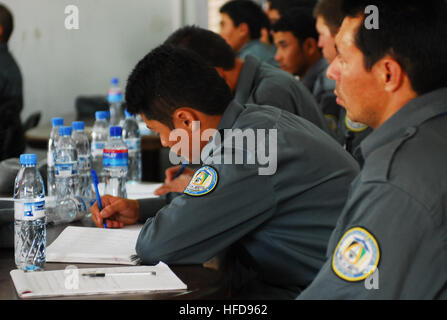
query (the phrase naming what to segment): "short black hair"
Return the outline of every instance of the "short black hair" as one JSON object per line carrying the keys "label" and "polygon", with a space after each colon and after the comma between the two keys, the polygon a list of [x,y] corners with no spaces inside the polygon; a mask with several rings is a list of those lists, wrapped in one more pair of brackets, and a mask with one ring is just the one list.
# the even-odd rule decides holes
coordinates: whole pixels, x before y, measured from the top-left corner
{"label": "short black hair", "polygon": [[324,20],[328,26],[332,36],[336,35],[342,23],[344,18],[344,14],[342,13],[341,6],[342,0],[320,0],[316,5],[313,12],[315,18],[321,16]]}
{"label": "short black hair", "polygon": [[232,48],[228,44],[221,36],[211,31],[195,26],[186,26],[179,29],[169,36],[164,43],[175,46],[180,46],[195,51],[211,65],[214,67],[220,67],[226,70],[230,70],[234,68],[235,64],[236,55]]}
{"label": "short black hair", "polygon": [[315,24],[316,24],[315,19],[312,14],[311,9],[305,8],[295,8],[284,14],[272,27],[273,32],[291,32],[302,44],[307,38],[312,38],[318,41],[318,35]]}
{"label": "short black hair", "polygon": [[232,93],[224,79],[220,77],[216,70],[207,63],[195,52],[182,48],[169,45],[161,45],[150,52],[138,63],[128,78],[125,95],[128,111],[132,114],[143,113],[147,119],[159,121],[172,129],[174,128],[172,117],[175,110],[181,107],[189,107],[209,115],[222,115],[232,99]]}
{"label": "short black hair", "polygon": [[228,15],[231,19],[236,27],[242,23],[246,23],[248,25],[250,34],[250,40],[259,39],[261,36],[261,30],[265,28],[270,31],[270,23],[268,17],[260,5],[250,0],[233,0],[224,4],[220,9],[220,13],[224,13]]}
{"label": "short black hair", "polygon": [[0,5],[0,24],[3,28],[3,35],[4,36],[0,37],[0,42],[4,43],[8,42],[13,30],[14,26],[14,20],[12,14],[8,8],[1,4]]}
{"label": "short black hair", "polygon": [[[342,4],[342,13],[348,17],[364,17],[355,36],[355,43],[363,54],[366,69],[370,70],[379,60],[388,55],[394,58],[401,66],[408,76],[414,91],[420,95],[447,86],[447,18],[447,2],[443,0],[428,0],[424,1],[416,0],[344,0]],[[379,29],[373,29],[365,27],[365,8],[370,5],[374,5],[378,8],[379,16]]]}
{"label": "short black hair", "polygon": [[317,0],[269,0],[270,8],[270,10],[276,9],[279,13],[281,17],[283,15],[285,14],[290,10],[294,8],[302,8],[302,7],[306,8],[313,9],[316,4]]}

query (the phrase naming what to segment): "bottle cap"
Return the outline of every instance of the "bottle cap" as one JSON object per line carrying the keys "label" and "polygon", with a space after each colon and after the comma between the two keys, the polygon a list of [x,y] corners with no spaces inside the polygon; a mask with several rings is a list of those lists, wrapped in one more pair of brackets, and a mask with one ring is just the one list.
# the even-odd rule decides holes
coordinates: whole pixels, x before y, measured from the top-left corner
{"label": "bottle cap", "polygon": [[128,112],[126,108],[124,112],[125,113],[125,117],[128,118],[134,118],[135,116]]}
{"label": "bottle cap", "polygon": [[104,111],[106,115],[106,119],[110,119],[110,111]]}
{"label": "bottle cap", "polygon": [[52,126],[55,127],[60,127],[60,126],[64,125],[64,119],[62,118],[52,118]]}
{"label": "bottle cap", "polygon": [[21,165],[29,165],[33,166],[37,165],[37,155],[35,154],[22,154],[20,157],[20,161]]}
{"label": "bottle cap", "polygon": [[122,135],[122,127],[118,126],[114,126],[110,127],[110,136],[113,137],[121,137]]}
{"label": "bottle cap", "polygon": [[95,114],[96,121],[97,120],[104,120],[108,119],[108,116],[107,111],[97,111]]}
{"label": "bottle cap", "polygon": [[111,79],[110,83],[115,86],[119,84],[119,79],[115,77]]}
{"label": "bottle cap", "polygon": [[72,132],[72,128],[67,126],[61,126],[59,129],[59,135],[62,136],[71,136]]}
{"label": "bottle cap", "polygon": [[85,126],[83,121],[75,121],[77,122],[73,122],[72,125],[73,130],[78,131],[84,131]]}

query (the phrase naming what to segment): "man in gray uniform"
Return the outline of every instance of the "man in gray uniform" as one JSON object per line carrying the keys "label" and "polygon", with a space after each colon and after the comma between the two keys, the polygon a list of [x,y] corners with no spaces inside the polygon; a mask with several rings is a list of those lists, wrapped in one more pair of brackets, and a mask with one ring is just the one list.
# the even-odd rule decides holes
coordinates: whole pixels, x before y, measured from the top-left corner
{"label": "man in gray uniform", "polygon": [[[235,259],[232,296],[240,298],[293,298],[310,283],[322,264],[328,240],[346,198],[350,183],[358,173],[357,163],[341,147],[338,143],[308,121],[285,111],[270,106],[242,105],[232,99],[231,91],[215,69],[205,63],[201,57],[192,51],[181,48],[164,45],[150,52],[136,67],[129,78],[126,90],[126,98],[129,112],[141,114],[148,127],[159,133],[162,144],[174,150],[178,145],[178,139],[171,139],[172,133],[187,132],[187,148],[181,150],[183,156],[193,163],[198,159],[194,151],[194,135],[202,136],[199,153],[204,166],[196,172],[183,194],[138,201],[128,200],[107,196],[102,197],[104,209],[100,213],[96,203],[92,208],[93,220],[99,228],[106,217],[108,227],[119,227],[141,221],[145,223],[137,241],[136,250],[144,263],[151,264],[163,261],[169,264],[203,264],[226,248]],[[256,138],[256,144],[251,144],[250,131]],[[241,145],[232,143],[233,139],[246,141]],[[244,160],[234,164],[233,156]],[[203,135],[211,130],[212,134],[205,139]],[[262,159],[268,154],[269,162]]]}
{"label": "man in gray uniform", "polygon": [[338,55],[329,68],[328,75],[337,81],[338,102],[346,108],[349,118],[367,124],[375,130],[360,145],[358,156],[363,164],[362,171],[352,184],[348,200],[328,246],[328,260],[311,285],[300,295],[299,299],[447,299],[447,193],[447,130],[447,58],[447,19],[447,3],[442,0],[425,1],[381,0],[372,1],[380,13],[380,28],[369,28],[364,11],[371,1],[345,0],[342,7],[346,17],[336,38]]}
{"label": "man in gray uniform", "polygon": [[210,64],[216,68],[219,74],[223,77],[234,94],[235,100],[241,104],[253,103],[253,104],[274,106],[298,115],[313,123],[327,133],[333,134],[312,94],[305,88],[303,84],[297,81],[288,73],[259,61],[255,56],[247,56],[245,61],[235,57],[234,52],[220,36],[210,31],[193,26],[187,26],[175,31],[164,43],[184,47],[192,50],[199,54]]}

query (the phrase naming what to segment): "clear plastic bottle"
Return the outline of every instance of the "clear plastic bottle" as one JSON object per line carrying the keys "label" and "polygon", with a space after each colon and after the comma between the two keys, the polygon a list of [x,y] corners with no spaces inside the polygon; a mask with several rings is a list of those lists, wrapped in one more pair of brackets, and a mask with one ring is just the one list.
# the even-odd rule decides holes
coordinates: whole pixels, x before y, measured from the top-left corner
{"label": "clear plastic bottle", "polygon": [[28,271],[40,270],[44,267],[46,259],[46,227],[45,204],[45,191],[43,179],[36,167],[38,157],[34,154],[24,154],[20,156],[21,167],[15,180],[14,195],[14,209],[15,221],[14,225],[15,261],[17,268]]}
{"label": "clear plastic bottle", "polygon": [[56,158],[55,162],[56,190],[56,200],[58,201],[70,197],[76,196],[77,192],[77,185],[79,184],[78,171],[78,158],[76,146],[71,136],[73,128],[64,126],[59,128],[60,137],[57,144]]}
{"label": "clear plastic bottle", "polygon": [[123,100],[123,96],[121,88],[118,86],[119,82],[118,78],[111,78],[111,86],[108,91],[108,99],[110,110],[110,126],[118,126],[122,120],[124,120],[122,104]]}
{"label": "clear plastic bottle", "polygon": [[90,214],[91,215],[89,208],[94,204],[94,200],[87,199],[82,197],[77,196],[75,197],[69,197],[55,202],[47,205],[46,209],[48,217],[51,217],[51,221],[55,224],[70,223],[82,219]]}
{"label": "clear plastic bottle", "polygon": [[90,144],[87,136],[85,133],[84,128],[85,126],[83,121],[77,121],[72,123],[73,132],[72,133],[72,138],[76,146],[78,157],[78,164],[79,182],[77,195],[84,198],[89,199],[93,199],[91,175],[90,176],[91,164]]}
{"label": "clear plastic bottle", "polygon": [[109,136],[109,125],[107,120],[108,116],[108,111],[99,111],[95,113],[96,120],[93,127],[92,134],[91,154],[92,156],[92,168],[98,173],[99,177],[98,176],[99,182],[105,182],[103,174],[102,176],[103,168],[103,150],[108,140]]}
{"label": "clear plastic bottle", "polygon": [[128,166],[128,151],[127,146],[122,139],[122,128],[117,126],[112,126],[110,129],[110,137],[104,150],[103,161],[103,167],[105,179],[105,194],[107,194],[123,198],[127,198],[126,185]]}
{"label": "clear plastic bottle", "polygon": [[47,192],[49,197],[56,197],[55,171],[54,167],[56,152],[56,143],[59,138],[59,127],[64,125],[64,118],[52,118],[52,128],[48,145],[47,162]]}
{"label": "clear plastic bottle", "polygon": [[129,160],[128,165],[127,182],[140,182],[142,179],[142,173],[141,150],[141,136],[139,130],[139,126],[134,116],[130,114],[126,109],[125,111],[126,120],[124,121],[122,133],[123,139],[127,145],[128,149],[128,158]]}

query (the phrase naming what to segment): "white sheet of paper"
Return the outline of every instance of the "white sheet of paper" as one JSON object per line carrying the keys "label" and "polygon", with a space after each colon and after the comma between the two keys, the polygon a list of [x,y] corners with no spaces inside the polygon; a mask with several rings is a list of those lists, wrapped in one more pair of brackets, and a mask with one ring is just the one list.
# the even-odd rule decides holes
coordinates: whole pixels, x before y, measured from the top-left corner
{"label": "white sheet of paper", "polygon": [[47,253],[46,262],[52,262],[79,263],[123,264],[128,265],[135,265],[139,262],[133,257],[136,255],[135,248],[138,236],[142,226],[140,225],[124,229],[110,229],[96,228],[78,227],[70,226],[66,228],[52,244],[47,247]]}
{"label": "white sheet of paper", "polygon": [[[10,273],[18,294],[22,298],[86,295],[101,294],[138,293],[157,291],[175,291],[188,289],[187,287],[165,263],[161,262],[155,266],[120,267],[110,268],[80,269],[74,268],[62,270],[26,273],[21,270],[12,270]],[[126,273],[126,275],[113,275],[102,277],[90,277],[81,275],[88,272],[105,273]],[[148,272],[155,271],[156,275],[139,275],[134,273]]]}

